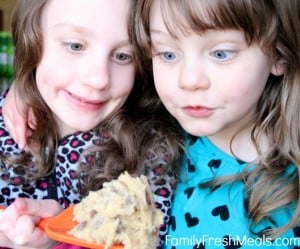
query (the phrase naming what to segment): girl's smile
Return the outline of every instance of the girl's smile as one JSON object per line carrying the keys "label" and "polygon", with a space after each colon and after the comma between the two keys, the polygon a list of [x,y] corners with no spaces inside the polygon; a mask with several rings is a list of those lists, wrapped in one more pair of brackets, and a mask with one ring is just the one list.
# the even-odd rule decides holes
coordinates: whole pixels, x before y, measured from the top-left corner
{"label": "girl's smile", "polygon": [[101,101],[93,100],[81,97],[71,93],[66,90],[62,90],[62,94],[65,94],[66,100],[70,102],[70,104],[74,105],[75,108],[87,109],[85,110],[89,111],[97,111],[101,109],[107,102],[108,101]]}

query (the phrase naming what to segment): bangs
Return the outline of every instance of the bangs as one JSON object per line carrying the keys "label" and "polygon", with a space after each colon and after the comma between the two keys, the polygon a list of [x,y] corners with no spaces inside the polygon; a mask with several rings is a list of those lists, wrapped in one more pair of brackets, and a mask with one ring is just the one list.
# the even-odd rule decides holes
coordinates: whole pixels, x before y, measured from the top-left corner
{"label": "bangs", "polygon": [[170,34],[175,38],[181,35],[185,36],[192,32],[200,34],[208,30],[216,30],[233,29],[242,31],[245,35],[246,40],[248,44],[255,42],[265,42],[264,40],[270,41],[273,40],[276,33],[276,17],[273,15],[275,7],[271,5],[271,1],[257,0],[174,0],[160,0],[160,6],[162,10],[164,22]]}

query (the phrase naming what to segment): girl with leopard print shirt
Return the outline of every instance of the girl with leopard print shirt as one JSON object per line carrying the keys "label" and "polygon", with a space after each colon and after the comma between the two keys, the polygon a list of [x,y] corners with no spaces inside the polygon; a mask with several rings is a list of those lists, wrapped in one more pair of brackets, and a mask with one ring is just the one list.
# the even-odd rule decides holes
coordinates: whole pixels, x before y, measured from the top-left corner
{"label": "girl with leopard print shirt", "polygon": [[136,32],[138,41],[152,60],[155,86],[161,100],[171,114],[175,117],[186,132],[186,154],[182,164],[171,210],[171,220],[165,242],[165,248],[171,249],[248,248],[300,248],[300,193],[299,189],[300,169],[300,52],[300,0],[139,0],[136,6]]}
{"label": "girl with leopard print shirt", "polygon": [[[180,136],[175,122],[170,119],[158,99],[153,86],[147,81],[138,49],[132,46],[133,17],[131,9],[136,4],[136,0],[119,0],[105,1],[91,0],[87,2],[78,0],[20,0],[13,16],[12,33],[15,44],[15,76],[11,89],[0,97],[0,170],[0,204],[7,207],[0,219],[0,246],[11,248],[52,248],[57,242],[51,241],[36,225],[40,218],[56,215],[61,209],[77,203],[91,190],[98,190],[104,182],[116,178],[125,170],[133,174],[146,174],[152,186],[157,206],[165,215],[165,224],[168,222],[171,197],[175,179],[171,166],[179,160],[178,143]],[[31,129],[26,141],[26,151],[17,145],[7,128],[10,124],[6,114],[11,111],[16,115],[20,111],[26,113],[24,108],[30,110],[34,117],[34,125],[30,124]],[[162,239],[166,231],[166,226],[162,225],[161,233]]]}

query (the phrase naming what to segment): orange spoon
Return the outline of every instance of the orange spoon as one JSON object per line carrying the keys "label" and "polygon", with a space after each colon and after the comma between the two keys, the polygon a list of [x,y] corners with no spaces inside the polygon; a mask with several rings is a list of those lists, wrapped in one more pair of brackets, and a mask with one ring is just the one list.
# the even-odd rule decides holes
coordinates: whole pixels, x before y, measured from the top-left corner
{"label": "orange spoon", "polygon": [[[38,227],[44,231],[48,236],[50,238],[54,240],[67,243],[84,247],[94,249],[104,249],[105,244],[98,244],[93,242],[89,242],[75,237],[68,233],[72,228],[78,224],[77,222],[73,220],[73,213],[74,205],[62,211],[59,215],[53,217],[45,218],[41,219],[38,225]],[[110,249],[122,249],[125,247],[121,244],[111,245]],[[6,208],[0,205],[0,209],[4,209]]]}

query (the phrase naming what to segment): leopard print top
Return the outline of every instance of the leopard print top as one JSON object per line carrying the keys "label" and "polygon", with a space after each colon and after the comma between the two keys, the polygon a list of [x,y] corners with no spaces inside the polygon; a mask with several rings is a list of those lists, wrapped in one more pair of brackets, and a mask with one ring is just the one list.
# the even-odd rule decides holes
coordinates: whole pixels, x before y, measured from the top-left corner
{"label": "leopard print top", "polygon": [[[9,206],[16,198],[20,197],[36,199],[55,199],[65,208],[73,204],[80,202],[81,198],[79,187],[79,182],[76,176],[77,165],[81,152],[85,149],[108,138],[104,133],[102,137],[98,137],[92,132],[77,132],[60,139],[58,146],[56,160],[56,166],[53,174],[45,178],[40,179],[35,183],[31,183],[27,181],[26,174],[28,174],[27,166],[19,165],[9,168],[0,160],[0,205]],[[175,182],[175,178],[172,172],[165,174],[162,173],[162,166],[166,163],[167,155],[157,161],[156,149],[152,149],[154,150],[149,152],[149,159],[146,163],[145,168],[145,174],[148,178],[154,194],[154,199],[157,207],[161,209],[164,214],[164,219],[165,223],[161,228],[160,236],[163,241],[167,228],[166,224],[169,220],[169,215],[171,204],[171,200],[174,189]],[[5,94],[0,97],[0,154],[17,154],[22,153],[8,132],[3,120],[2,110]],[[163,142],[156,147],[164,146]],[[153,165],[154,160],[158,165]]]}

